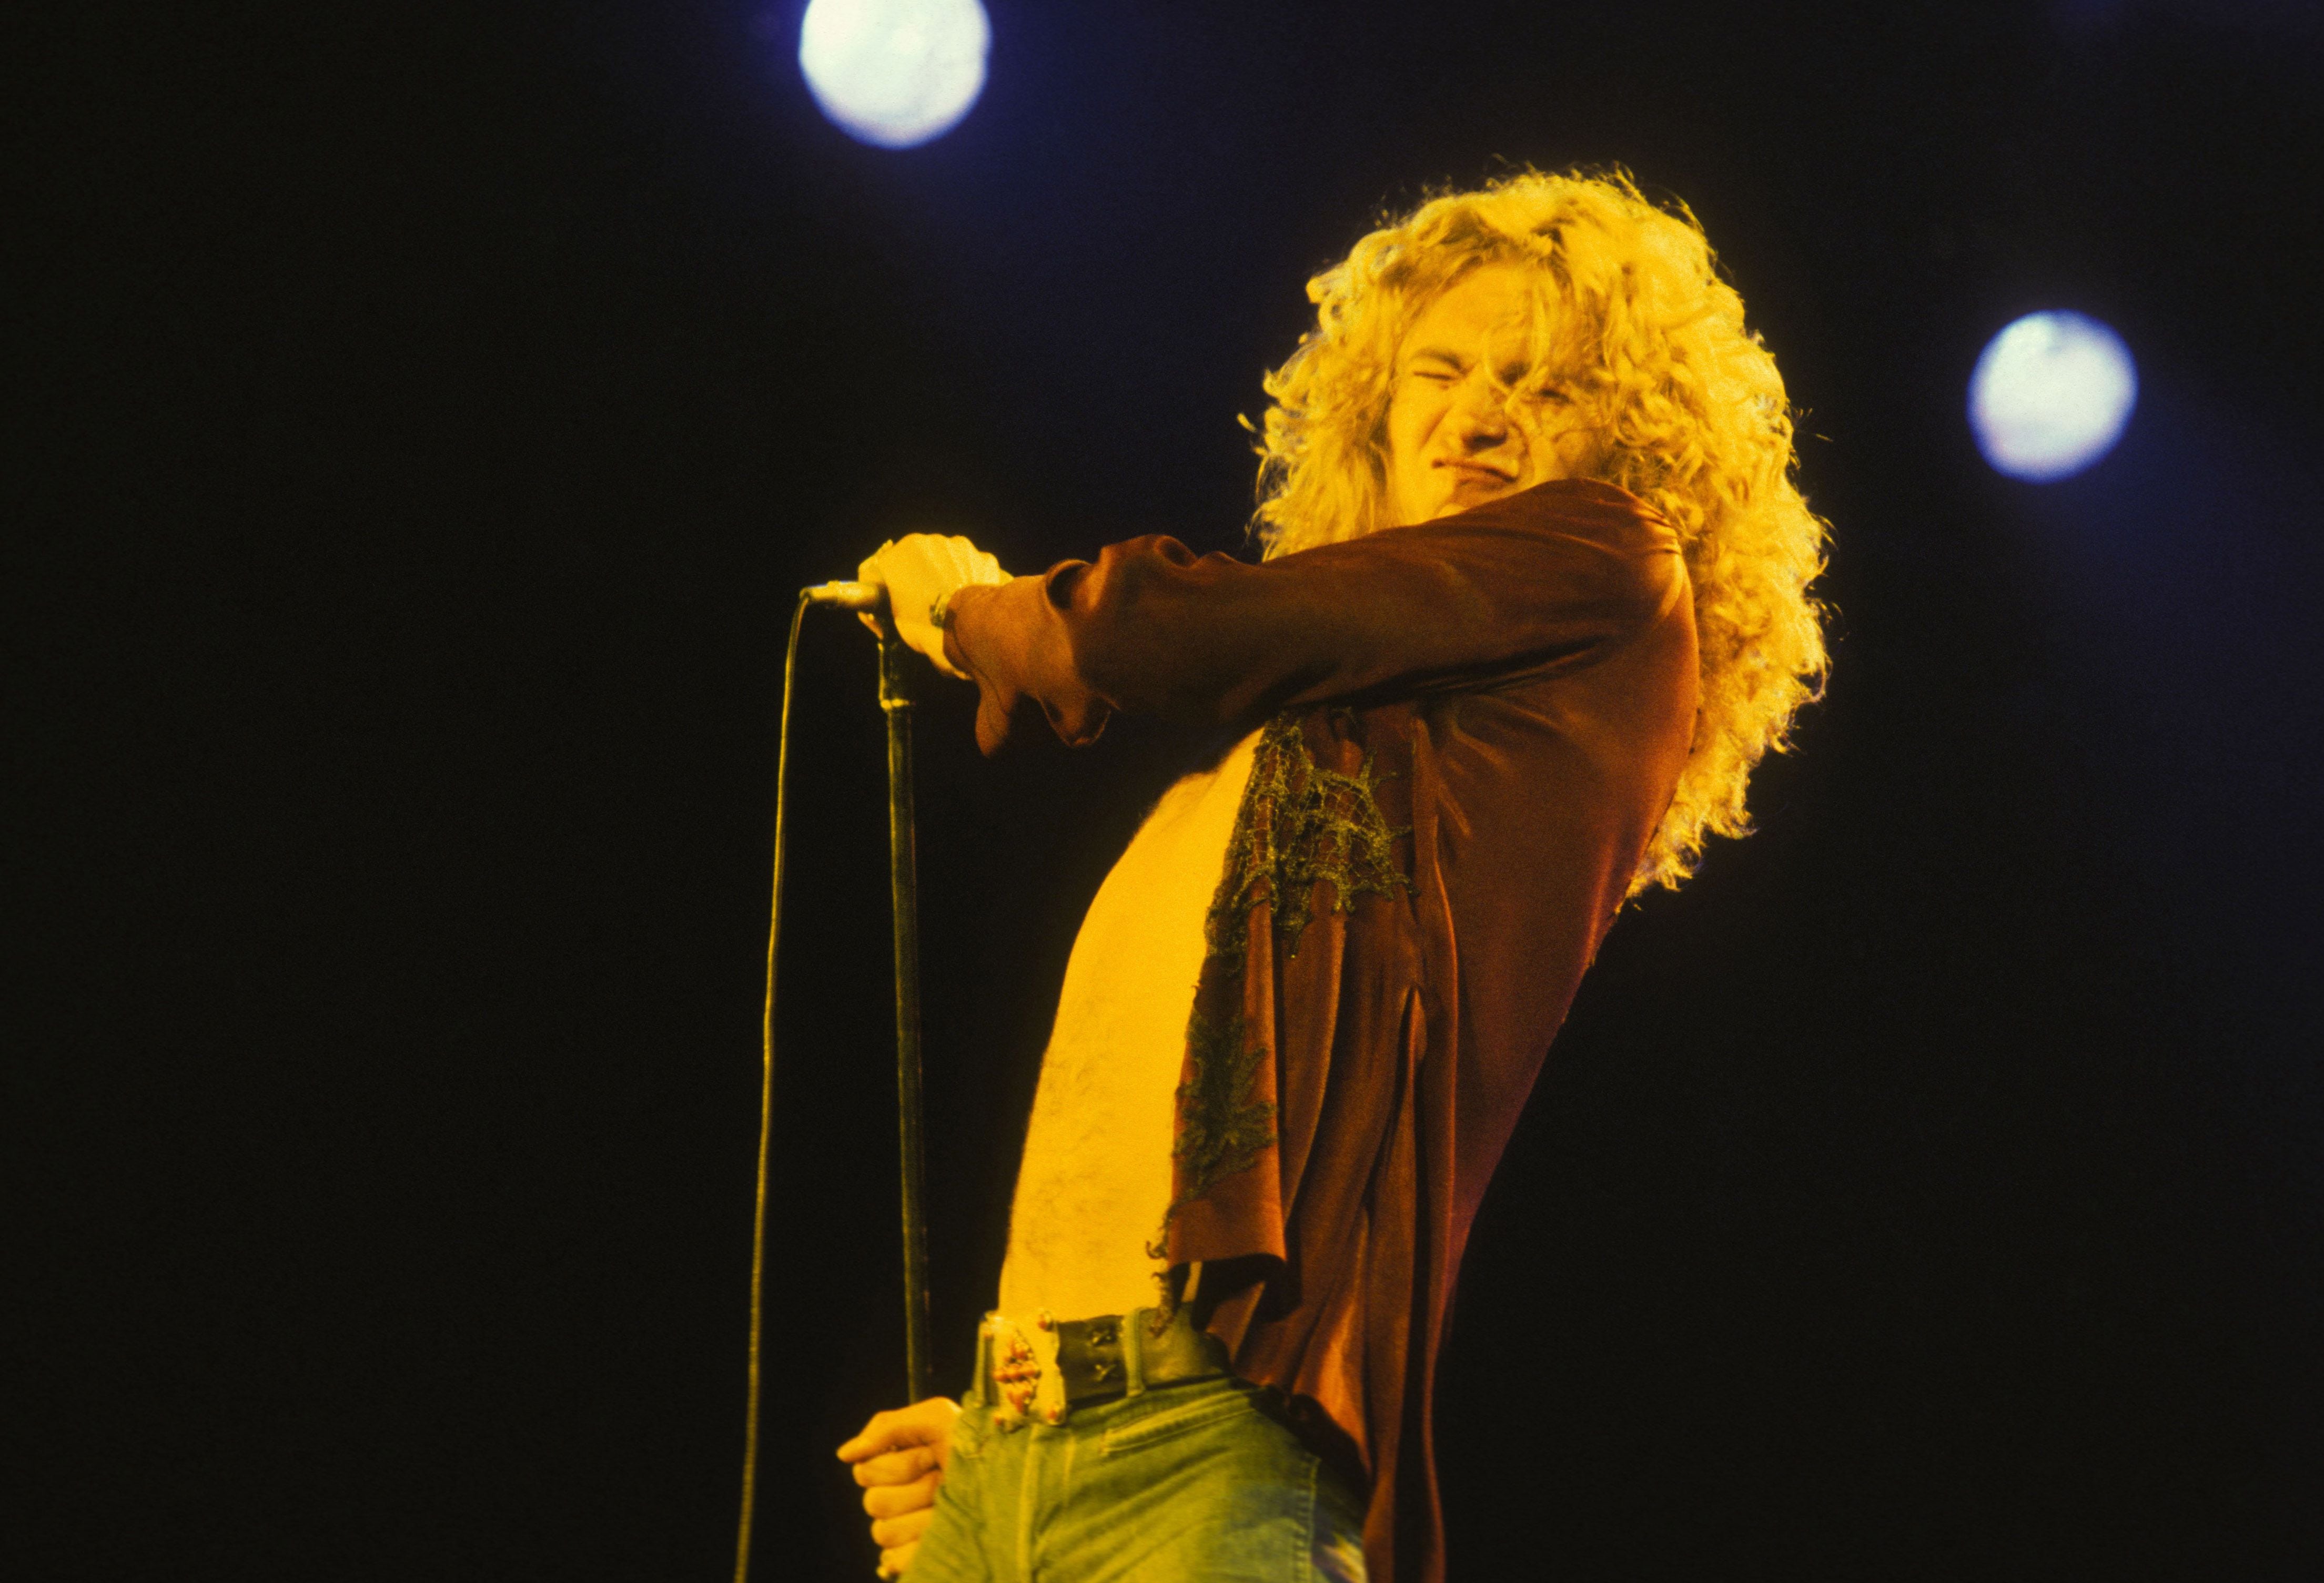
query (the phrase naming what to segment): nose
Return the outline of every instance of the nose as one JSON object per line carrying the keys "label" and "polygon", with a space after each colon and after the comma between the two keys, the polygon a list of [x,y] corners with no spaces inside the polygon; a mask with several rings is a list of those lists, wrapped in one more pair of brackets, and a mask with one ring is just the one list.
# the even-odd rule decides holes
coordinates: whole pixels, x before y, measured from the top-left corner
{"label": "nose", "polygon": [[1509,436],[1509,419],[1502,392],[1488,380],[1474,375],[1464,383],[1452,416],[1455,428],[1455,436],[1465,450],[1474,453],[1506,442]]}

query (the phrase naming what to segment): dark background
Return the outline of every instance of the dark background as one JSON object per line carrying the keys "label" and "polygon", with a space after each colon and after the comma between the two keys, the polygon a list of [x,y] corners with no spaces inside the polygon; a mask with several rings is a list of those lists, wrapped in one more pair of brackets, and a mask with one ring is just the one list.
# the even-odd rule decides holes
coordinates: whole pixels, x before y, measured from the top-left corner
{"label": "dark background", "polygon": [[[1232,548],[1250,504],[1245,414],[1307,319],[1301,287],[1387,209],[1517,165],[1618,161],[1697,209],[1804,407],[1802,482],[1835,529],[1831,690],[1753,788],[1761,832],[1625,916],[1582,992],[1480,1224],[1443,1369],[1441,1431],[1455,1577],[1925,1578],[2316,1576],[2322,1254],[2314,811],[2319,749],[2324,16],[2296,0],[1780,7],[993,4],[991,84],[957,132],[918,152],[862,148],[822,121],[790,64],[798,5],[11,7],[6,106],[5,858],[11,1317],[9,1571],[25,1578],[716,1578],[732,1564],[777,670],[789,597],[900,530],[967,531],[1021,570],[1147,529]],[[900,1391],[879,738],[869,640],[829,616],[807,633],[778,1122],[762,1562],[776,1578],[865,1577],[872,1554],[830,1446]],[[1126,720],[1097,749],[975,759],[966,697],[948,688],[921,713],[938,1363],[954,1385],[993,1281],[1034,1069],[1078,912],[1183,746]],[[2114,323],[2141,359],[2142,400],[2121,447],[2086,476],[2038,488],[1987,471],[1961,417],[1970,364],[2009,318],[2058,306]]]}

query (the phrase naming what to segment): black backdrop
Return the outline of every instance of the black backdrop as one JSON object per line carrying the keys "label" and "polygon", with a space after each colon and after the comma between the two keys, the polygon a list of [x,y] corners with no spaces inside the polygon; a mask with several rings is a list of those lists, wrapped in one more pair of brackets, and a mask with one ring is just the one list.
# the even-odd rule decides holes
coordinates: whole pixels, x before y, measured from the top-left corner
{"label": "black backdrop", "polygon": [[[900,155],[856,146],[821,121],[788,61],[798,7],[596,5],[14,9],[7,134],[6,795],[8,1210],[15,1225],[10,1547],[21,1578],[712,1578],[730,1565],[775,684],[788,599],[899,530],[965,530],[1023,570],[1139,530],[1232,548],[1247,511],[1258,377],[1303,327],[1302,283],[1388,207],[1517,164],[1617,161],[1696,207],[1806,409],[1803,484],[1836,528],[1832,689],[1754,790],[1763,832],[1625,916],[1582,993],[1480,1222],[1443,1371],[1441,1431],[1456,1577],[2308,1577],[2318,1564],[2319,1133],[2312,805],[2319,761],[2318,153],[2324,137],[2324,19],[2299,0],[1878,7],[1082,5],[995,0],[991,87],[951,137]],[[778,1578],[862,1577],[871,1554],[829,1448],[899,1389],[877,711],[868,640],[835,618],[807,634],[777,1155],[763,1560]],[[953,691],[923,711],[922,830],[939,1364],[953,1382],[992,1284],[1034,1064],[1077,915],[1180,746],[1129,721],[1085,755],[1041,745],[983,764]],[[2121,448],[2085,477],[2038,489],[1987,472],[1960,417],[1975,353],[2015,313],[2062,305],[2109,319],[2142,358],[2143,400]]]}

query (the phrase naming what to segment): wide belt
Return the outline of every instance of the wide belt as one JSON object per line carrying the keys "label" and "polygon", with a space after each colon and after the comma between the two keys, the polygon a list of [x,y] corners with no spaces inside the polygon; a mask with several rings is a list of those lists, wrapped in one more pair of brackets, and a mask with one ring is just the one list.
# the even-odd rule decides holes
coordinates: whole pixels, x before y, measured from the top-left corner
{"label": "wide belt", "polygon": [[1194,1324],[1189,1310],[1182,1303],[1167,1314],[1152,1308],[1092,1319],[1056,1321],[1042,1311],[1030,1330],[998,1312],[987,1314],[979,1330],[979,1376],[996,1420],[1004,1426],[1029,1418],[1054,1424],[1062,1422],[1070,1407],[1120,1396],[1130,1392],[1224,1376],[1230,1372],[1225,1345]]}

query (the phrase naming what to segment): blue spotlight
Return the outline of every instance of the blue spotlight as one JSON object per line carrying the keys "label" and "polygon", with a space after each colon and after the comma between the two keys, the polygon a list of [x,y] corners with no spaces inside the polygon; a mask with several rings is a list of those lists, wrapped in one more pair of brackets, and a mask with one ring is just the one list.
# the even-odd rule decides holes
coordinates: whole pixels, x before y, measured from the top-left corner
{"label": "blue spotlight", "polygon": [[2070,311],[2048,311],[2022,317],[2000,330],[1980,354],[1969,384],[1969,419],[1981,451],[1997,471],[2028,481],[2047,482],[2067,477],[2094,464],[2116,445],[2136,401],[2137,382],[2135,364],[2125,343],[2107,325]]}
{"label": "blue spotlight", "polygon": [[991,27],[980,0],[811,0],[800,25],[799,62],[811,91],[826,115],[850,135],[872,145],[901,149],[929,142],[954,126],[973,105],[985,81]]}

